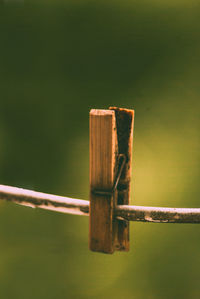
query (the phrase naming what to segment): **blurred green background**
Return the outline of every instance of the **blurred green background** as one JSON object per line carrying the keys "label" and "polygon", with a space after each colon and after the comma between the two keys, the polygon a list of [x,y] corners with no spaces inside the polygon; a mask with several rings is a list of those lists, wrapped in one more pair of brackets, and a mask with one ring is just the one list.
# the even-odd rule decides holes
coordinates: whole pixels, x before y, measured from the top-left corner
{"label": "blurred green background", "polygon": [[[129,1],[77,1],[28,1],[6,0],[0,3],[0,183],[50,193],[84,199],[88,199],[89,182],[88,117],[90,108],[106,108],[112,105],[135,109],[132,196],[132,204],[154,206],[189,207],[200,207],[199,185],[200,171],[200,119],[199,115],[200,105],[200,4],[199,0],[185,1],[173,0]],[[131,223],[131,253],[117,253],[110,255],[93,253],[88,250],[88,217],[73,216],[22,207],[10,203],[0,202],[0,298],[30,299],[93,298],[139,299],[200,298],[200,227],[196,225]]]}

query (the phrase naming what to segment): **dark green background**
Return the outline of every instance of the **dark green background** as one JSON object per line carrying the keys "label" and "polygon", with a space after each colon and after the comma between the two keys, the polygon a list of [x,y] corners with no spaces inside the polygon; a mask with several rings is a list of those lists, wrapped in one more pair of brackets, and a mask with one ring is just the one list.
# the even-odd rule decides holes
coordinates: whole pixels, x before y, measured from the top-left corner
{"label": "dark green background", "polygon": [[[200,4],[198,0],[186,1],[171,0],[131,1],[10,1],[0,2],[0,183],[56,194],[87,199],[89,186],[88,116],[91,108],[106,108],[111,105],[136,109],[133,161],[132,204],[140,205],[182,207],[200,207],[199,169],[200,155],[200,110]],[[94,298],[139,299],[200,298],[200,227],[196,225],[131,223],[131,253],[117,253],[110,255],[93,253],[88,250],[88,217],[64,215],[47,211],[30,209],[2,202],[0,206],[0,299],[33,299]]]}

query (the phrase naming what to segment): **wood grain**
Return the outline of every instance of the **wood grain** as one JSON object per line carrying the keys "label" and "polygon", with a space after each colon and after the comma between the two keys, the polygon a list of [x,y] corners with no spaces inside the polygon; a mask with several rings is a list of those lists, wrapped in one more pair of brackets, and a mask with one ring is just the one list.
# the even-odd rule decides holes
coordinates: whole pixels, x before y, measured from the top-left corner
{"label": "wood grain", "polygon": [[111,191],[114,182],[117,166],[116,164],[118,151],[117,148],[117,138],[116,129],[115,112],[110,110],[100,110],[92,109],[90,112],[90,230],[89,228],[90,240],[89,245],[91,250],[106,253],[114,253],[114,225],[113,221],[114,203],[116,195],[100,195],[94,194],[94,190]]}
{"label": "wood grain", "polygon": [[[131,180],[132,160],[132,152],[133,134],[134,114],[134,110],[126,109],[125,108],[109,107],[110,110],[115,112],[117,130],[118,146],[118,153],[126,155],[126,163],[119,181],[117,191],[117,205],[130,205],[130,184]],[[119,220],[115,219],[116,224],[115,225],[116,234],[115,239],[115,246],[116,250],[125,251],[129,251],[129,222],[124,220]]]}

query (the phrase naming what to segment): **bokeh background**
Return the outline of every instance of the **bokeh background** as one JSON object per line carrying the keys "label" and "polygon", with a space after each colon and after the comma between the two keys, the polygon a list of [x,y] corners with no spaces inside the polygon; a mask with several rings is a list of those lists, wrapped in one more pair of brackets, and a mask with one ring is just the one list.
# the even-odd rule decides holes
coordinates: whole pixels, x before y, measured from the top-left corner
{"label": "bokeh background", "polygon": [[[132,203],[136,205],[183,207],[200,207],[199,169],[200,159],[200,81],[200,2],[196,0],[104,1],[70,0],[46,1],[7,1],[0,2],[0,183],[50,193],[84,199],[88,199],[89,182],[89,142],[88,121],[90,108],[106,108],[112,105],[135,109],[135,118],[133,162]],[[94,298],[139,299],[200,298],[200,227],[196,225],[131,223],[131,253],[116,253],[112,255],[99,254],[88,251],[88,217],[67,215],[22,207],[10,203],[0,202],[0,299],[33,299]]]}

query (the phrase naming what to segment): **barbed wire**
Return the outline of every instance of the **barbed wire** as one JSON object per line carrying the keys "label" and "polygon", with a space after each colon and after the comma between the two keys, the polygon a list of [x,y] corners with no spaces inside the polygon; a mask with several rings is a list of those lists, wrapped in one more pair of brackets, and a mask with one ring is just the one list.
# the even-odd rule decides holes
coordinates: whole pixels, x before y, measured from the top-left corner
{"label": "barbed wire", "polygon": [[[0,185],[0,200],[4,200],[25,206],[35,208],[39,208],[67,214],[82,215],[89,216],[89,201],[80,199],[77,199],[38,192],[10,186]],[[174,208],[152,207],[124,205],[117,205],[114,210],[114,215],[117,219],[121,220],[136,221],[144,222],[165,223],[200,223],[200,208]]]}

